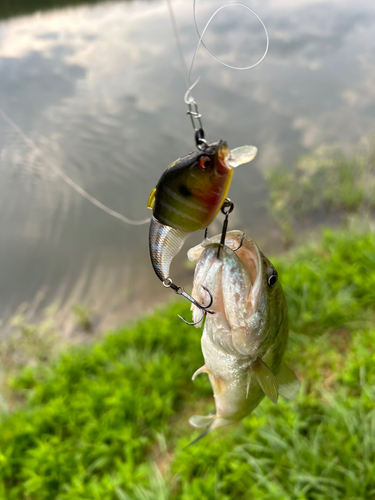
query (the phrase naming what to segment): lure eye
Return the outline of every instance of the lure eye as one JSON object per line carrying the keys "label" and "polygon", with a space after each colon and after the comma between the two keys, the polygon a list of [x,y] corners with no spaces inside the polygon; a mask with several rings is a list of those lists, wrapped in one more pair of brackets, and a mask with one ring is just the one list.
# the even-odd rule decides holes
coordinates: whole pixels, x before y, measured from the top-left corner
{"label": "lure eye", "polygon": [[274,287],[276,285],[278,278],[278,274],[275,268],[271,267],[268,267],[267,270],[267,282],[270,287]]}
{"label": "lure eye", "polygon": [[212,162],[210,157],[206,156],[201,156],[199,159],[199,165],[202,170],[209,170],[211,167]]}

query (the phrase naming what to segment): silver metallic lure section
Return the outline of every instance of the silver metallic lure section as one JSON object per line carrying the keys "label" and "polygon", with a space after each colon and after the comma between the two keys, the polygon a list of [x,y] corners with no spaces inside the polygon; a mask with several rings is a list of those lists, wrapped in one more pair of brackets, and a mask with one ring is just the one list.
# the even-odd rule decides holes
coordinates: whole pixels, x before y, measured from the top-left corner
{"label": "silver metallic lure section", "polygon": [[165,281],[169,276],[170,265],[173,259],[181,249],[185,240],[190,233],[190,232],[177,229],[171,227],[160,223],[155,217],[153,217],[150,224],[149,243],[150,256],[152,265],[156,274],[161,281]]}

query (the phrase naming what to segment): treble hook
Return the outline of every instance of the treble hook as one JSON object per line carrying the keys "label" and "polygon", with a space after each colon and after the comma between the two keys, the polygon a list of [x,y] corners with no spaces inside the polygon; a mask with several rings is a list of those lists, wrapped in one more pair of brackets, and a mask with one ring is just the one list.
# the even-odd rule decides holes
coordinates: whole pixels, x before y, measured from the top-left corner
{"label": "treble hook", "polygon": [[[193,304],[197,306],[198,308],[202,310],[202,314],[201,318],[194,322],[189,322],[179,315],[178,316],[184,323],[190,326],[193,326],[199,324],[207,313],[211,314],[215,314],[214,313],[213,311],[209,311],[208,308],[212,305],[213,301],[213,297],[211,293],[208,288],[203,285],[200,286],[209,294],[210,298],[210,303],[206,306],[204,306],[193,299],[194,300]],[[182,295],[183,295],[187,298],[187,294],[183,291]]]}
{"label": "treble hook", "polygon": [[232,249],[233,251],[234,252],[235,252],[241,248],[242,247],[245,235],[245,233],[243,233],[241,238],[240,243],[237,248]]}
{"label": "treble hook", "polygon": [[221,208],[221,212],[225,215],[225,217],[222,230],[221,238],[218,249],[217,258],[220,258],[220,249],[224,246],[228,223],[229,214],[233,211],[234,207],[234,205],[232,201],[228,198],[226,198]]}
{"label": "treble hook", "polygon": [[178,317],[188,325],[193,326],[201,322],[203,318],[207,313],[214,314],[214,312],[208,310],[211,306],[213,302],[213,297],[211,293],[208,288],[203,285],[200,286],[208,293],[210,297],[210,303],[206,306],[200,303],[186,292],[183,288],[174,284],[170,278],[168,278],[163,282],[163,286],[172,288],[176,294],[181,295],[190,301],[190,302],[203,311],[202,316],[198,321],[194,322],[189,322],[185,320],[182,316],[178,315]]}

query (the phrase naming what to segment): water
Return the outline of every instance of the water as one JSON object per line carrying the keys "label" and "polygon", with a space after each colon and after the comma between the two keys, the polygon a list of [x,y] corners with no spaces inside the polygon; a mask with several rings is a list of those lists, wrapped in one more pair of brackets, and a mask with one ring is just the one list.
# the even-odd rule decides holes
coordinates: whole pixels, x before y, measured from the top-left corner
{"label": "water", "polygon": [[[141,219],[151,214],[145,209],[148,196],[164,168],[176,158],[194,149],[193,135],[183,98],[186,89],[165,1],[134,1],[75,6],[0,21],[0,106],[57,166],[100,201],[131,218]],[[230,192],[236,207],[229,226],[244,229],[271,255],[280,247],[280,235],[267,214],[267,193],[263,173],[267,167],[292,163],[297,156],[327,142],[337,142],[347,149],[374,128],[375,100],[375,7],[373,1],[257,0],[250,3],[266,24],[270,35],[270,52],[262,64],[250,71],[234,72],[218,64],[200,49],[193,74],[202,78],[193,93],[200,106],[208,140],[226,139],[232,148],[249,143],[259,147],[258,158],[235,172]],[[5,322],[23,301],[29,303],[30,315],[37,315],[49,304],[55,303],[63,317],[67,317],[72,303],[88,304],[106,325],[119,323],[172,296],[172,291],[164,290],[152,270],[148,256],[148,226],[130,227],[98,210],[66,185],[36,152],[0,116],[0,317]],[[240,65],[255,62],[263,52],[265,41],[260,27],[248,12],[235,7],[218,14],[205,40],[210,49],[229,63]],[[185,58],[190,62],[197,40],[192,20],[191,1],[173,0]],[[184,250],[172,265],[172,277],[179,284],[192,282],[192,272],[185,269]],[[196,7],[201,30],[220,2],[204,1]],[[185,248],[197,243],[201,235],[190,239]]]}

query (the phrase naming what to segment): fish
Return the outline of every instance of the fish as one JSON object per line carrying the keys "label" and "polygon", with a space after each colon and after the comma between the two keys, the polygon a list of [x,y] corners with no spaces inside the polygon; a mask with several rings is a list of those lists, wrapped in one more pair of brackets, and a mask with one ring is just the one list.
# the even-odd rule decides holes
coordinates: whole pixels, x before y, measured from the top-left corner
{"label": "fish", "polygon": [[[201,244],[189,250],[188,257],[190,261],[198,260],[196,264],[192,295],[203,301],[207,299],[207,294],[202,285],[209,289],[214,299],[211,309],[214,313],[206,317],[201,340],[202,351],[205,362],[193,375],[193,380],[201,373],[207,373],[212,387],[217,411],[207,416],[193,415],[189,421],[192,426],[208,428],[200,437],[213,429],[240,421],[254,410],[266,395],[276,405],[279,395],[292,400],[298,393],[301,384],[294,373],[284,364],[283,359],[288,340],[288,314],[286,300],[275,268],[254,242],[241,231],[235,230],[227,233],[225,243],[218,254],[220,235],[207,239]],[[192,304],[193,322],[201,317],[199,308]]]}
{"label": "fish", "polygon": [[149,247],[151,263],[156,274],[161,281],[165,282],[170,280],[169,274],[171,262],[181,249],[184,242],[189,235],[210,225],[220,210],[226,198],[232,178],[234,168],[254,159],[257,153],[257,148],[253,146],[243,146],[230,151],[225,140],[214,143],[208,144],[203,151],[197,150],[178,159],[165,170],[149,197],[147,207],[152,210],[153,214],[150,225],[149,236]]}

